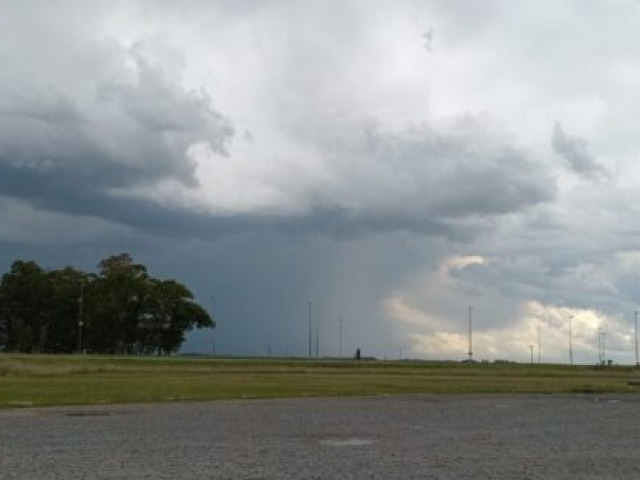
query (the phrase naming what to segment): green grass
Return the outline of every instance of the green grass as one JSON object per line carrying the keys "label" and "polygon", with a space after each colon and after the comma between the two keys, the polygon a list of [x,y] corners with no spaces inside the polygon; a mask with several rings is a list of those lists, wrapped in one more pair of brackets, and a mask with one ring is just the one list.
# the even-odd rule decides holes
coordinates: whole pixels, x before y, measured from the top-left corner
{"label": "green grass", "polygon": [[476,364],[394,361],[320,361],[297,359],[265,359],[158,357],[128,357],[17,355],[0,354],[0,408],[35,406],[153,402],[247,398],[374,395],[416,393],[478,393],[501,392],[524,393],[530,392],[560,393],[583,392],[588,393],[640,391],[639,387],[628,386],[628,381],[636,375],[636,370],[630,367],[597,368],[584,366],[497,364]]}

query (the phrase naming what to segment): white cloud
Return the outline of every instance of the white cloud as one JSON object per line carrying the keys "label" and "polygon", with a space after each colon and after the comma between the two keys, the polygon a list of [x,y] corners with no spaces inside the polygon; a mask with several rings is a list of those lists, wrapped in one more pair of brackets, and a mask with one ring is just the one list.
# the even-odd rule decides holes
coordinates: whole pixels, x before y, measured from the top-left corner
{"label": "white cloud", "polygon": [[[626,301],[617,305],[614,300],[622,297],[631,273],[636,271],[638,260],[637,251],[617,254],[606,266],[581,264],[556,273],[557,278],[552,279],[547,271],[536,271],[535,264],[528,262],[509,264],[495,258],[489,261],[479,256],[455,257],[446,259],[437,267],[424,272],[384,301],[385,312],[394,323],[397,335],[409,342],[414,355],[425,358],[463,359],[468,351],[468,306],[473,306],[473,350],[475,359],[524,361],[528,359],[530,345],[534,345],[537,360],[539,328],[541,337],[543,361],[568,362],[569,317],[572,317],[572,336],[575,363],[596,363],[598,356],[598,331],[603,330],[609,358],[616,362],[627,363],[634,361],[631,315],[634,308]],[[560,299],[568,306],[553,304]],[[626,307],[625,313],[620,313],[620,307]]]}
{"label": "white cloud", "polygon": [[[598,336],[600,331],[604,332],[606,357],[618,363],[630,363],[634,361],[633,331],[629,322],[624,319],[610,316],[592,309],[573,309],[548,305],[533,301],[522,304],[520,314],[507,325],[499,326],[486,325],[475,321],[472,336],[473,358],[477,360],[503,360],[525,362],[530,360],[531,346],[534,353],[534,361],[538,362],[538,350],[540,346],[540,361],[550,363],[569,363],[569,344],[571,339],[574,363],[591,364],[598,363],[600,346]],[[441,318],[438,322],[431,322],[427,313],[415,310],[406,305],[398,305],[399,301],[395,299],[389,310],[396,320],[410,323],[414,328],[406,336],[411,348],[411,354],[419,358],[461,360],[467,357],[469,336],[465,328],[451,329],[451,322]],[[571,316],[571,338],[568,330]]]}

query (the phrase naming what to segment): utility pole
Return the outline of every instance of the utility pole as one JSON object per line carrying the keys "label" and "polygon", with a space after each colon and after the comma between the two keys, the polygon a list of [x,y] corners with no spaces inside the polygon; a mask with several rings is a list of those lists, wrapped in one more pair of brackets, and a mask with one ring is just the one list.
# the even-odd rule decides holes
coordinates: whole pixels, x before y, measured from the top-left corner
{"label": "utility pole", "polygon": [[573,356],[572,337],[572,320],[574,317],[573,315],[569,315],[569,361],[570,365],[573,365]]}
{"label": "utility pole", "polygon": [[312,303],[310,300],[307,302],[308,306],[308,355],[310,359],[312,355],[312,317],[311,315]]}
{"label": "utility pole", "polygon": [[469,305],[468,310],[468,351],[469,361],[472,361],[473,357],[472,342],[472,311],[473,307]]}
{"label": "utility pole", "polygon": [[606,358],[605,337],[606,333],[601,326],[598,330],[598,348],[599,362],[602,366],[606,364]]}
{"label": "utility pole", "polygon": [[[215,357],[215,324],[211,326],[211,355]],[[213,321],[215,322],[216,320],[216,299],[214,295],[211,295],[212,309],[212,313]]]}
{"label": "utility pole", "polygon": [[342,357],[343,353],[343,347],[342,343],[343,339],[343,320],[341,317],[339,320],[339,357]]}
{"label": "utility pole", "polygon": [[529,345],[530,353],[530,363],[532,367],[533,365],[533,357],[534,345],[532,344]]}
{"label": "utility pole", "polygon": [[639,356],[638,343],[638,312],[637,309],[634,313],[635,321],[635,351],[636,367],[640,366]]}
{"label": "utility pole", "polygon": [[600,326],[598,329],[598,365],[602,365],[602,332]]}
{"label": "utility pole", "polygon": [[78,300],[79,307],[78,310],[78,353],[82,355],[82,328],[84,324],[83,319],[83,313],[84,291],[84,283],[81,279],[80,286],[80,294]]}
{"label": "utility pole", "polygon": [[537,333],[538,353],[538,364],[541,364],[541,327],[539,324],[537,327]]}

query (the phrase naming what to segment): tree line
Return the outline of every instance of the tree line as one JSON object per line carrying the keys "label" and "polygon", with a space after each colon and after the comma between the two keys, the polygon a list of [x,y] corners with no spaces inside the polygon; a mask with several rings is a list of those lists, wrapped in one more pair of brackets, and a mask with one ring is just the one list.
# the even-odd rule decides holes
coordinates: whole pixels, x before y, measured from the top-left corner
{"label": "tree line", "polygon": [[58,270],[44,269],[34,261],[17,260],[3,276],[0,285],[0,349],[13,352],[42,353],[70,353],[80,351],[107,354],[169,354],[177,351],[183,342],[185,333],[193,328],[214,327],[215,323],[204,308],[194,302],[192,293],[183,285],[174,280],[160,280],[149,275],[144,265],[135,263],[129,254],[123,253],[100,261],[97,273],[89,273],[69,267]]}

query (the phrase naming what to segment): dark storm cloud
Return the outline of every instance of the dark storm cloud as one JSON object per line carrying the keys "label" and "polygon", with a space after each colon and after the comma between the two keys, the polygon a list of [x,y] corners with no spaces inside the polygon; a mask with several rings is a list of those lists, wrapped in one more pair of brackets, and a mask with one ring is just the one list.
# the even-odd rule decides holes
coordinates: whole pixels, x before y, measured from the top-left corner
{"label": "dark storm cloud", "polygon": [[[481,119],[465,116],[441,124],[431,123],[411,126],[401,130],[367,126],[362,128],[335,121],[336,126],[313,129],[320,138],[311,138],[327,156],[336,171],[337,183],[345,183],[348,188],[332,187],[327,188],[335,202],[353,206],[354,212],[376,212],[382,220],[386,213],[405,219],[410,230],[415,229],[410,224],[420,219],[445,222],[475,217],[489,217],[520,212],[539,204],[553,200],[557,192],[556,181],[548,166],[525,149],[513,144],[498,131],[493,132],[483,125]],[[332,202],[328,195],[324,201]]]}
{"label": "dark storm cloud", "polygon": [[[110,188],[133,186],[144,183],[152,186],[155,179],[167,177],[168,171],[149,171],[146,165],[126,165],[98,157],[90,145],[79,145],[79,151],[40,160],[37,156],[23,157],[16,163],[17,155],[0,156],[0,190],[6,196],[18,198],[42,209],[103,218],[110,221],[168,235],[207,236],[249,230],[282,230],[291,233],[318,233],[338,237],[350,237],[379,232],[406,231],[457,238],[473,224],[471,217],[487,217],[520,211],[554,197],[555,182],[522,152],[512,148],[501,147],[491,153],[474,151],[474,146],[463,141],[459,145],[446,140],[426,136],[418,139],[388,139],[387,145],[377,147],[368,160],[375,171],[351,172],[346,176],[354,191],[330,191],[306,212],[300,215],[238,213],[234,215],[219,216],[195,210],[165,207],[151,201],[115,195],[109,192]],[[348,206],[351,201],[361,202],[362,207]],[[87,154],[92,161],[89,165],[82,163]]]}
{"label": "dark storm cloud", "polygon": [[206,142],[220,154],[225,154],[225,144],[234,132],[228,122],[212,108],[210,100],[206,95],[185,90],[164,76],[160,68],[153,68],[141,56],[135,55],[135,66],[128,81],[114,81],[110,79],[96,79],[94,98],[71,98],[72,93],[63,93],[55,86],[50,86],[43,91],[26,91],[21,94],[27,100],[7,98],[4,91],[0,113],[0,159],[7,175],[13,170],[18,177],[45,172],[53,182],[68,181],[68,189],[92,187],[98,195],[100,190],[155,182],[164,178],[172,178],[189,185],[195,184],[195,165],[186,154],[188,149],[194,142]]}
{"label": "dark storm cloud", "polygon": [[67,2],[62,5],[1,2],[0,24],[5,40],[0,47],[0,62],[5,66],[0,71],[0,195],[14,198],[43,211],[94,217],[133,226],[159,224],[164,209],[141,201],[126,201],[121,193],[132,188],[147,188],[164,181],[176,182],[190,188],[197,184],[196,163],[187,152],[194,143],[207,144],[216,155],[223,156],[234,133],[231,124],[213,105],[213,101],[205,91],[184,88],[182,79],[184,64],[179,50],[173,50],[154,38],[135,41],[121,41],[103,31],[114,9],[103,5],[88,6],[80,2]]}
{"label": "dark storm cloud", "polygon": [[[93,96],[74,98],[54,87],[23,93],[28,102],[4,98],[0,119],[0,192],[42,209],[94,217],[166,235],[207,236],[250,230],[281,229],[288,232],[319,233],[339,237],[403,230],[459,238],[460,219],[517,212],[555,197],[555,183],[543,164],[536,162],[527,152],[487,133],[478,121],[466,116],[446,126],[424,125],[403,130],[363,129],[360,122],[345,125],[337,119],[321,119],[335,125],[325,130],[314,120],[304,128],[314,130],[311,135],[304,133],[293,139],[315,147],[331,172],[339,179],[335,184],[300,192],[300,200],[313,199],[304,214],[233,212],[224,216],[125,195],[129,188],[141,187],[151,189],[163,180],[175,180],[188,189],[196,188],[195,162],[188,154],[189,146],[206,141],[214,155],[227,156],[227,144],[233,132],[229,122],[213,108],[208,95],[186,90],[175,83],[172,72],[145,59],[141,45],[134,45],[123,58],[131,67],[116,69],[111,77],[95,79]],[[270,177],[261,179],[266,185],[273,181]],[[286,191],[290,185],[282,184],[277,187]]]}
{"label": "dark storm cloud", "polygon": [[[297,124],[286,133],[288,143],[312,150],[330,179],[318,179],[304,169],[306,157],[290,159],[302,173],[252,171],[252,163],[267,163],[281,152],[264,150],[258,140],[252,141],[248,167],[229,181],[238,192],[251,188],[244,180],[255,177],[257,185],[279,192],[289,203],[265,209],[258,203],[242,209],[221,200],[215,187],[220,179],[199,177],[198,161],[237,162],[232,122],[215,107],[215,100],[205,91],[185,88],[181,77],[186,63],[183,52],[152,36],[127,44],[94,34],[90,28],[100,24],[95,16],[85,23],[81,21],[88,12],[79,4],[71,4],[69,19],[50,9],[30,20],[44,27],[41,33],[29,35],[15,23],[5,22],[16,47],[20,45],[24,60],[18,63],[14,49],[0,48],[0,58],[19,66],[13,74],[0,74],[0,193],[43,210],[93,217],[155,233],[203,237],[243,231],[280,230],[291,233],[319,233],[336,237],[362,236],[374,232],[408,231],[457,238],[474,226],[474,218],[488,218],[518,212],[555,198],[555,183],[546,166],[511,142],[489,134],[479,120],[468,116],[445,125],[429,124],[399,128],[362,129],[363,120],[342,121],[343,99],[328,97],[330,82],[318,81],[314,72],[335,72],[332,66],[348,67],[332,42],[321,42],[325,63],[305,70],[300,47],[289,46],[296,55],[285,55],[286,63],[274,85],[268,71],[264,82],[279,109],[271,115],[292,118],[287,105],[302,113],[293,119]],[[205,202],[191,204],[155,190],[169,182],[193,197],[201,197],[206,187],[213,192]],[[313,77],[318,96],[310,99],[299,76]],[[206,143],[213,158],[195,158],[191,147]],[[51,48],[49,57],[43,57],[37,37]],[[15,7],[14,17],[30,18],[23,9]],[[345,39],[352,36],[351,28],[339,27]],[[316,39],[296,33],[317,48]],[[356,20],[358,8],[346,8]],[[289,214],[298,204],[304,207]]]}
{"label": "dark storm cloud", "polygon": [[[226,156],[226,146],[233,133],[230,122],[214,109],[207,93],[187,90],[180,86],[176,77],[179,73],[168,70],[166,66],[154,64],[145,58],[142,46],[136,45],[128,50],[116,45],[109,44],[105,63],[112,66],[96,77],[95,72],[80,72],[74,84],[68,84],[54,76],[41,79],[41,84],[29,77],[22,86],[0,77],[0,192],[3,196],[16,198],[43,210],[90,216],[153,230],[170,230],[186,223],[195,224],[203,220],[194,220],[187,211],[173,217],[173,212],[146,201],[128,200],[113,193],[132,187],[152,186],[163,180],[173,180],[190,187],[196,186],[195,163],[188,155],[188,148],[195,143],[205,143],[218,155]],[[94,53],[99,56],[104,50],[96,48]],[[112,62],[113,57],[119,58],[120,62]]]}

